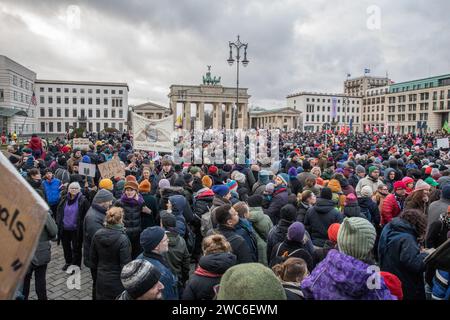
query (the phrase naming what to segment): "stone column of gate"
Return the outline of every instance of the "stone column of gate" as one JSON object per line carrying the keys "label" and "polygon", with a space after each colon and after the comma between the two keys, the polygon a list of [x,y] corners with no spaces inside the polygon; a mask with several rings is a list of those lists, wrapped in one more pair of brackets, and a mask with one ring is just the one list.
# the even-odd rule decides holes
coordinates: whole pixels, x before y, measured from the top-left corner
{"label": "stone column of gate", "polygon": [[249,120],[248,109],[248,105],[249,104],[245,103],[242,105],[243,121],[243,129],[248,129],[249,127]]}
{"label": "stone column of gate", "polygon": [[175,129],[175,125],[177,120],[177,105],[178,101],[176,100],[171,100],[170,103],[170,107],[173,117],[173,123]]}
{"label": "stone column of gate", "polygon": [[196,105],[196,121],[199,121],[196,123],[199,123],[199,127],[195,129],[203,130],[204,126],[204,102],[197,102]]}
{"label": "stone column of gate", "polygon": [[232,103],[226,103],[225,106],[225,128],[227,129],[231,129],[231,125],[232,119],[231,121],[232,113]]}
{"label": "stone column of gate", "polygon": [[213,122],[213,128],[216,129],[222,129],[222,103],[214,103],[213,106],[214,111]]}
{"label": "stone column of gate", "polygon": [[185,101],[183,107],[183,129],[188,130],[192,129],[191,128],[191,102],[189,101]]}

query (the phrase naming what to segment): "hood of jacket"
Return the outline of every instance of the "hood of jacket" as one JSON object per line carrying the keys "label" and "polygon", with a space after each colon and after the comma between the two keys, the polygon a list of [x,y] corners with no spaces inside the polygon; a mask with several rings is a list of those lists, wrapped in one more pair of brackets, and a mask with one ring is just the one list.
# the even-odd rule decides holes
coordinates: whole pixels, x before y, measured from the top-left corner
{"label": "hood of jacket", "polygon": [[230,204],[231,206],[231,202],[219,196],[214,196],[213,201],[214,202],[212,202],[214,206],[221,206],[226,204]]}
{"label": "hood of jacket", "polygon": [[323,214],[325,214],[334,209],[336,205],[335,201],[321,198],[318,198],[316,203],[314,206],[316,212]]}
{"label": "hood of jacket", "polygon": [[264,218],[264,214],[265,215],[263,210],[262,207],[249,207],[249,211],[250,215],[248,220],[253,223],[261,222]]}
{"label": "hood of jacket", "polygon": [[184,196],[180,195],[174,195],[169,197],[169,200],[172,204],[173,208],[172,210],[174,215],[183,214],[185,208],[187,204],[186,198]]}
{"label": "hood of jacket", "polygon": [[416,231],[413,225],[399,217],[395,217],[389,224],[389,225],[385,227],[387,228],[385,237],[388,242],[387,241],[387,245],[389,242],[394,236],[405,233],[410,234],[415,237],[417,237],[418,236]]}
{"label": "hood of jacket", "polygon": [[121,233],[125,234],[124,228],[123,230],[112,229],[108,228],[102,228],[101,231],[96,233],[96,238],[99,244],[103,247],[112,247],[117,241],[117,236],[120,232]]}
{"label": "hood of jacket", "polygon": [[210,272],[218,274],[224,274],[228,269],[236,264],[237,260],[235,255],[231,253],[215,253],[200,257],[199,263],[200,267]]}
{"label": "hood of jacket", "polygon": [[394,180],[390,180],[389,178],[389,174],[392,172],[396,173],[396,170],[392,168],[387,168],[384,172],[384,177],[385,181],[394,181],[395,179],[395,178],[394,176]]}

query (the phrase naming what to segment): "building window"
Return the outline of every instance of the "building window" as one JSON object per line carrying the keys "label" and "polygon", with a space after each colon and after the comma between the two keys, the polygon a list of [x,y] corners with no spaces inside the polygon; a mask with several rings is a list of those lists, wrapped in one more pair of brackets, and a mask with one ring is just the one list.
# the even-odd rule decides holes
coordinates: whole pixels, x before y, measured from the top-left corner
{"label": "building window", "polygon": [[81,88],[80,91],[80,93],[84,94],[85,93],[85,89],[83,88]]}
{"label": "building window", "polygon": [[104,124],[104,129],[108,128],[108,124],[106,121]]}
{"label": "building window", "polygon": [[53,108],[48,108],[48,117],[53,117]]}
{"label": "building window", "polygon": [[100,105],[100,98],[97,98],[96,101],[96,105]]}
{"label": "building window", "polygon": [[4,90],[2,89],[0,89],[0,101],[4,101]]}
{"label": "building window", "polygon": [[48,103],[51,104],[53,103],[53,97],[48,97]]}
{"label": "building window", "polygon": [[123,123],[119,123],[119,131],[123,131]]}
{"label": "building window", "polygon": [[41,130],[41,132],[45,132],[45,122],[41,122],[40,124]]}
{"label": "building window", "polygon": [[[40,103],[43,104],[45,103],[45,97],[44,96],[40,96]],[[14,94],[14,100],[17,100],[17,96],[15,91]]]}
{"label": "building window", "polygon": [[100,94],[100,89],[96,89],[96,94]]}
{"label": "building window", "polygon": [[69,88],[64,88],[64,93],[69,93]]}
{"label": "building window", "polygon": [[108,94],[108,90],[106,89],[104,89],[104,94]]}
{"label": "building window", "polygon": [[111,90],[111,94],[115,94],[115,90]]}
{"label": "building window", "polygon": [[57,132],[61,132],[61,122],[57,122]]}
{"label": "building window", "polygon": [[72,104],[77,104],[77,98],[75,97],[73,97],[72,102]]}
{"label": "building window", "polygon": [[69,104],[69,99],[70,98],[66,97],[65,96],[64,101],[65,104]]}
{"label": "building window", "polygon": [[57,117],[60,118],[61,116],[61,109],[59,108],[56,109]]}
{"label": "building window", "polygon": [[111,111],[111,118],[115,118],[115,115],[116,113],[114,109]]}
{"label": "building window", "polygon": [[119,94],[123,94],[123,90],[119,90]]}
{"label": "building window", "polygon": [[93,90],[92,89],[88,89],[88,94],[92,94]]}
{"label": "building window", "polygon": [[80,98],[80,104],[84,105],[85,103],[85,98]]}
{"label": "building window", "polygon": [[65,122],[65,132],[69,131],[69,122]]}
{"label": "building window", "polygon": [[96,117],[99,118],[100,118],[100,111],[98,108],[96,111]]}
{"label": "building window", "polygon": [[68,118],[69,116],[69,109],[65,109],[64,114],[65,112],[65,117]]}
{"label": "building window", "polygon": [[108,99],[106,98],[104,98],[104,105],[108,105]]}
{"label": "building window", "polygon": [[49,122],[49,132],[53,132],[54,131],[53,128],[53,122]]}
{"label": "building window", "polygon": [[104,111],[104,118],[108,118],[108,111],[106,108]]}
{"label": "building window", "polygon": [[86,117],[85,110],[86,109],[81,109],[81,117],[84,118]]}
{"label": "building window", "polygon": [[72,93],[77,93],[77,89],[76,88],[72,88]]}
{"label": "building window", "polygon": [[45,117],[45,109],[44,108],[40,108],[40,117]]}
{"label": "building window", "polygon": [[61,97],[57,97],[56,99],[56,103],[59,104],[61,104]]}
{"label": "building window", "polygon": [[[114,122],[111,123],[113,129],[114,128],[115,130],[115,126],[116,127]],[[286,118],[285,121],[286,123]]]}
{"label": "building window", "polygon": [[44,87],[40,87],[40,92],[44,92],[45,87],[44,89]]}
{"label": "building window", "polygon": [[73,117],[77,117],[77,109],[73,109]]}
{"label": "building window", "polygon": [[100,123],[96,123],[96,131],[99,132],[101,131]]}
{"label": "building window", "polygon": [[88,117],[91,118],[93,117],[93,110],[92,109],[88,109]]}
{"label": "building window", "polygon": [[116,99],[112,99],[112,107],[115,107],[116,105]]}
{"label": "building window", "polygon": [[92,105],[92,100],[93,102],[92,98],[88,98],[88,104],[91,105]]}
{"label": "building window", "polygon": [[119,110],[119,118],[123,118],[123,110]]}

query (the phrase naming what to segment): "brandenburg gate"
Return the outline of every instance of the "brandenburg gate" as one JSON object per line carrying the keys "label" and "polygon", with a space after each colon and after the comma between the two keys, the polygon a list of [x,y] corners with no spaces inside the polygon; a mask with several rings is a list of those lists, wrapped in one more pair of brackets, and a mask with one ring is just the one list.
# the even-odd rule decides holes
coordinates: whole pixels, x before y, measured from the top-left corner
{"label": "brandenburg gate", "polygon": [[[233,108],[236,104],[237,92],[236,88],[230,87],[223,87],[220,83],[220,78],[211,78],[209,69],[205,76],[203,76],[203,84],[197,86],[185,85],[171,85],[169,97],[170,101],[170,107],[174,116],[174,123],[178,118],[177,108],[180,103],[182,106],[181,116],[183,129],[189,130],[194,129],[191,125],[191,109],[194,103],[196,109],[195,116],[195,123],[196,129],[204,129],[205,117],[205,104],[210,104],[213,106],[212,115],[212,129],[232,129],[232,112]],[[236,118],[237,128],[242,129],[248,129],[249,124],[248,105],[248,100],[250,97],[247,92],[248,88],[239,88],[239,103],[236,110]]]}

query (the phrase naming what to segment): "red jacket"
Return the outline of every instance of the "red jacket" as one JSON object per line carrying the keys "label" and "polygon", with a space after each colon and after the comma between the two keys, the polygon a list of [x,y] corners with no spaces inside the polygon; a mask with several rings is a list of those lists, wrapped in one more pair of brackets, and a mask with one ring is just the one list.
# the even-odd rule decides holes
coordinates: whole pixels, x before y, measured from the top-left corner
{"label": "red jacket", "polygon": [[391,221],[391,220],[399,215],[401,211],[401,209],[395,197],[395,194],[389,194],[384,200],[382,207],[381,214],[381,225],[385,225]]}

